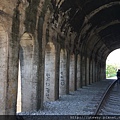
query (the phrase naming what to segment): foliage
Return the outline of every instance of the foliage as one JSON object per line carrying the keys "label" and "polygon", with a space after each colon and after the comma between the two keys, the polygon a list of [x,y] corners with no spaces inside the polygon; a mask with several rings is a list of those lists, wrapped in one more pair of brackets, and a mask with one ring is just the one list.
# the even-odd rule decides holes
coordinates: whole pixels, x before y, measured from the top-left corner
{"label": "foliage", "polygon": [[118,65],[106,65],[106,76],[107,78],[116,76],[117,66]]}

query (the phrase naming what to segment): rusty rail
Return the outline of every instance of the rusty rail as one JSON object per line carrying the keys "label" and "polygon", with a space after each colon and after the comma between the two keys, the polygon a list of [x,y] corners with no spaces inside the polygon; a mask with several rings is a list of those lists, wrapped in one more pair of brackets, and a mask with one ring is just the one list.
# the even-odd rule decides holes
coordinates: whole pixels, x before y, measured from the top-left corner
{"label": "rusty rail", "polygon": [[104,94],[103,95],[95,111],[92,115],[98,115],[99,112],[106,99],[110,92],[113,87],[117,81],[116,79],[115,82],[114,80],[110,86],[108,86],[108,87]]}

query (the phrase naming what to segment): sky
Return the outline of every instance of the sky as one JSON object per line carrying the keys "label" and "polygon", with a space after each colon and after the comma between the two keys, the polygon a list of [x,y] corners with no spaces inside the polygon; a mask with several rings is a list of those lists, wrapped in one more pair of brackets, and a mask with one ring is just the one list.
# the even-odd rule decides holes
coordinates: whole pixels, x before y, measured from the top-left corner
{"label": "sky", "polygon": [[108,55],[106,62],[108,64],[115,64],[119,65],[118,67],[120,67],[120,55],[120,49],[116,49],[118,50],[115,50]]}

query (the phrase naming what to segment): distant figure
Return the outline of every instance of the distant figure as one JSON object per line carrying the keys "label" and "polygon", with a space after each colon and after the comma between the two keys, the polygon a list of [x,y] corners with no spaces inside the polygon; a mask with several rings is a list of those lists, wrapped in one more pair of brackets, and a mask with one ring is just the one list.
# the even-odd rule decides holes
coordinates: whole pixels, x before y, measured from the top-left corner
{"label": "distant figure", "polygon": [[117,78],[119,85],[120,83],[120,69],[118,69],[117,74]]}

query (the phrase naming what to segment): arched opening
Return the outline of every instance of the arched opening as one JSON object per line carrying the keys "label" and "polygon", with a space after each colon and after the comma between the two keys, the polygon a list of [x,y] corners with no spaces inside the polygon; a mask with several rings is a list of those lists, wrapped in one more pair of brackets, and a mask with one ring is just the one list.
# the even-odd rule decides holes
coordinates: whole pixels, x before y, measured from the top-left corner
{"label": "arched opening", "polygon": [[70,55],[70,63],[69,76],[69,91],[75,91],[75,55],[73,54],[74,55]]}
{"label": "arched opening", "polygon": [[115,49],[117,50],[112,51],[108,56],[106,60],[106,78],[115,78],[116,80],[116,75],[117,69],[120,69],[120,49]]}
{"label": "arched opening", "polygon": [[[19,90],[21,86],[21,89],[21,109],[22,113],[24,111],[28,111],[33,110],[34,103],[35,104],[37,104],[33,102],[35,98],[33,97],[36,92],[36,88],[33,88],[33,84],[34,84],[32,77],[33,78],[32,74],[33,72],[33,53],[34,45],[34,41],[31,34],[27,33],[24,33],[21,39],[20,44],[20,60],[19,75],[21,72],[21,81],[18,82],[22,84],[18,84],[18,88]],[[20,95],[19,93],[18,95],[19,95]],[[18,96],[19,98],[20,96]]]}
{"label": "arched opening", "polygon": [[53,43],[52,42],[48,42],[50,43],[47,43],[45,51],[45,64],[44,79],[44,101],[54,101],[55,99],[55,83],[56,85],[55,76],[55,70],[56,62],[55,51],[55,47]]}
{"label": "arched opening", "polygon": [[17,97],[17,109],[16,107],[17,111],[16,110],[17,113],[21,112],[21,74],[20,63],[20,59],[19,61],[18,74],[18,84]]}
{"label": "arched opening", "polygon": [[0,115],[5,115],[6,109],[7,95],[7,85],[8,87],[7,82],[8,84],[7,79],[7,69],[8,55],[8,39],[7,34],[4,29],[1,23],[0,24]]}
{"label": "arched opening", "polygon": [[67,71],[67,65],[66,67],[67,61],[67,55],[66,50],[61,50],[60,55],[60,65],[59,70],[60,68],[59,73],[60,71],[59,76],[59,95],[64,95],[68,93],[66,93],[67,91],[67,75],[66,77]]}
{"label": "arched opening", "polygon": [[77,89],[81,88],[80,87],[80,83],[81,85],[80,80],[80,55],[78,55],[77,58]]}

